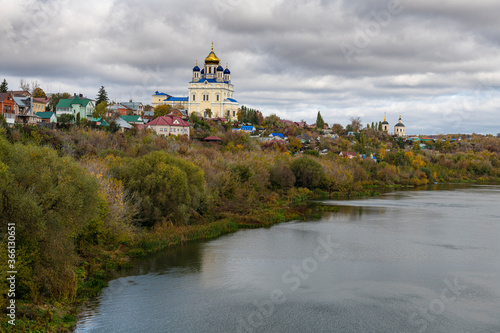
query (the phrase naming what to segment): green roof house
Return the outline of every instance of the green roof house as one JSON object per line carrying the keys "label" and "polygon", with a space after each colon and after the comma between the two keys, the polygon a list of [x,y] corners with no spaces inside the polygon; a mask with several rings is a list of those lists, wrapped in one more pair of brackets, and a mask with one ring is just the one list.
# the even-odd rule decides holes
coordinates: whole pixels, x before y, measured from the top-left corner
{"label": "green roof house", "polygon": [[53,123],[57,122],[57,119],[54,112],[37,112],[36,115],[37,116],[39,117],[39,122],[48,123]]}
{"label": "green roof house", "polygon": [[130,115],[128,116],[124,115],[120,117],[128,123],[133,124],[144,124],[144,122],[141,116],[137,115]]}
{"label": "green roof house", "polygon": [[61,99],[56,106],[56,116],[60,116],[63,114],[69,114],[73,115],[77,119],[91,119],[95,108],[95,105],[93,101],[89,99],[81,98],[76,95],[71,99]]}

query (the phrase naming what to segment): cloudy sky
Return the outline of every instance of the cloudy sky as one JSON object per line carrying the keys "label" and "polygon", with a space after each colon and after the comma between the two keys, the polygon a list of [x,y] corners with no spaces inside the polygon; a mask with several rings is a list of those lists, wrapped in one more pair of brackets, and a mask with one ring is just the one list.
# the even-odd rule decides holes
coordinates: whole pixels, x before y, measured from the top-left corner
{"label": "cloudy sky", "polygon": [[193,0],[83,0],[0,0],[0,80],[6,78],[11,89],[18,89],[20,79],[39,82],[46,92],[77,92],[94,98],[102,84],[111,98],[126,102],[130,99],[148,104],[154,91],[158,90],[176,96],[187,96],[187,87],[196,59],[201,63],[208,54],[213,40],[215,53],[231,69],[236,98],[240,103],[260,110],[266,115],[274,113],[288,120],[315,122],[318,109],[328,123],[349,124],[349,118],[360,116],[364,124],[383,120],[384,112],[392,126],[401,114],[409,134],[468,133],[499,133],[500,129],[500,30],[498,23],[499,0],[330,0]]}

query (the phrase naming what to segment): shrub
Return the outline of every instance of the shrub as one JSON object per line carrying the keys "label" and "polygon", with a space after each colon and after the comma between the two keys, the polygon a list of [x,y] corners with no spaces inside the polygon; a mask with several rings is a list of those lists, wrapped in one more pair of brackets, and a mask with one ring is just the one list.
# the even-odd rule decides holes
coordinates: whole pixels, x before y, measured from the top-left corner
{"label": "shrub", "polygon": [[204,174],[202,170],[191,163],[162,152],[152,152],[144,156],[132,159],[131,158],[123,159],[123,163],[112,168],[112,172],[116,177],[124,182],[125,188],[137,194],[140,207],[140,216],[142,220],[142,225],[150,227],[162,220],[169,219],[176,223],[187,224],[192,211],[197,209],[203,199],[205,190],[204,181]]}
{"label": "shrub", "polygon": [[293,172],[288,164],[284,163],[279,163],[272,166],[269,171],[269,176],[272,188],[287,190],[293,187],[295,183],[296,178]]}
{"label": "shrub", "polygon": [[303,187],[311,189],[317,188],[324,184],[325,178],[325,172],[323,168],[320,163],[315,160],[307,156],[303,156],[296,159],[294,159],[291,165],[291,169],[294,174],[296,178],[295,184],[299,187]]}

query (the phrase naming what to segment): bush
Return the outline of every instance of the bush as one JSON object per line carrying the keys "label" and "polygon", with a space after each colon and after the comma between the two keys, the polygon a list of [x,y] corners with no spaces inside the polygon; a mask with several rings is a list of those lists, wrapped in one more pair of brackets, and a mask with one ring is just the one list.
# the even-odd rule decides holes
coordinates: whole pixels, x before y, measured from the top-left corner
{"label": "bush", "polygon": [[142,225],[149,227],[165,219],[171,220],[176,223],[187,224],[193,210],[197,209],[203,199],[205,190],[204,181],[204,174],[202,170],[191,163],[162,152],[152,152],[144,156],[136,158],[126,158],[112,168],[112,173],[119,179],[123,181],[126,189],[137,194],[140,207],[140,216],[142,220]]}
{"label": "bush", "polygon": [[311,158],[306,156],[302,156],[294,160],[291,165],[291,169],[294,174],[296,178],[295,184],[299,187],[303,187],[311,189],[317,188],[324,184],[325,178],[325,172],[323,168],[320,163],[315,160]]}
{"label": "bush", "polygon": [[309,149],[303,152],[304,154],[312,156],[319,157],[319,152],[317,150]]}
{"label": "bush", "polygon": [[269,176],[272,188],[279,189],[287,190],[293,187],[295,183],[296,178],[293,172],[288,164],[284,163],[279,163],[272,166],[269,171]]}

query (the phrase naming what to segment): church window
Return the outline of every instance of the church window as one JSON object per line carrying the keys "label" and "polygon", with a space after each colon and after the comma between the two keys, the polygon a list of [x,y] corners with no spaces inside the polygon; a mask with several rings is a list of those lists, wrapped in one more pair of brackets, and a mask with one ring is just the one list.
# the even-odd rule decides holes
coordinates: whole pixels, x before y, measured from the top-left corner
{"label": "church window", "polygon": [[216,96],[216,101],[218,102],[220,99],[220,97],[218,93]]}
{"label": "church window", "polygon": [[193,93],[192,98],[193,103],[196,99],[195,97],[197,96],[194,94]]}

